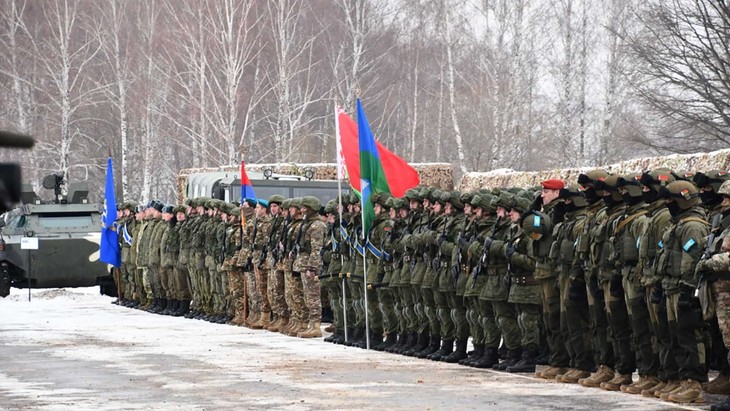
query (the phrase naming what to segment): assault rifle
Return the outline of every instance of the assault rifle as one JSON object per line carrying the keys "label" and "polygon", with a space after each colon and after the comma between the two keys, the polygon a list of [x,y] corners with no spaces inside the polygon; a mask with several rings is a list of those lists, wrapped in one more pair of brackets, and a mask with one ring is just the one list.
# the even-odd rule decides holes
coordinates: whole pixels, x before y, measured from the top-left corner
{"label": "assault rifle", "polygon": [[[712,256],[712,246],[715,241],[717,228],[718,228],[722,219],[722,213],[718,213],[713,216],[711,223],[711,227],[710,232],[707,238],[705,249],[700,259],[702,261],[708,259]],[[697,297],[699,296],[699,290],[701,286],[705,279],[705,271],[701,272],[699,277],[694,295]]]}
{"label": "assault rifle", "polygon": [[483,246],[483,250],[481,255],[479,261],[472,271],[471,275],[475,277],[481,274],[483,270],[488,264],[488,256],[489,250],[493,241],[493,238],[500,223],[501,217],[498,217],[495,222],[490,233],[484,240]]}

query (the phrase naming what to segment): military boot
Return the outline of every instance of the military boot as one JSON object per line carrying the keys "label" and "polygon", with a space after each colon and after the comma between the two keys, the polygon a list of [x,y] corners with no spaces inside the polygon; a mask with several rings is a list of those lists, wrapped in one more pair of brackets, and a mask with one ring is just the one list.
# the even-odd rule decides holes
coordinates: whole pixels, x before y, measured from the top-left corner
{"label": "military boot", "polygon": [[484,354],[477,360],[471,363],[472,367],[483,369],[492,367],[499,362],[498,349],[496,348],[490,348],[488,347],[484,349]]}
{"label": "military boot", "polygon": [[459,361],[459,365],[465,365],[469,366],[471,362],[477,361],[484,353],[485,346],[482,344],[474,344],[474,350],[465,358]]}
{"label": "military boot", "polygon": [[348,332],[348,341],[345,342],[344,345],[349,346],[355,346],[360,343],[360,342],[364,335],[364,328],[360,327],[355,327],[352,332]]}
{"label": "military boot", "polygon": [[714,379],[707,383],[703,388],[707,393],[713,394],[730,395],[730,379],[728,376],[720,374]]}
{"label": "military boot", "polygon": [[179,309],[172,315],[178,317],[186,315],[188,313],[190,305],[190,300],[180,300],[180,302]]}
{"label": "military boot", "polygon": [[522,356],[522,348],[520,347],[514,350],[509,350],[508,353],[507,358],[499,363],[494,365],[492,368],[493,369],[501,371],[505,371],[509,367],[514,365],[519,362]]}
{"label": "military boot", "polygon": [[559,375],[563,375],[567,373],[568,369],[563,367],[552,367],[552,366],[541,372],[536,372],[535,376],[539,378],[553,380]]}
{"label": "military boot", "polygon": [[403,355],[414,357],[427,346],[430,340],[430,337],[428,333],[424,332],[419,334],[415,344],[408,350],[403,353]]}
{"label": "military boot", "polygon": [[325,342],[334,343],[335,343],[335,341],[339,339],[342,334],[342,333],[339,329],[335,329],[333,333],[328,337],[324,339]]}
{"label": "military boot", "polygon": [[559,382],[566,383],[574,384],[579,382],[579,380],[590,377],[591,373],[589,371],[574,369],[569,372],[563,375],[559,380]]}
{"label": "military boot", "polygon": [[335,323],[331,323],[331,324],[324,328],[324,331],[329,333],[333,333],[336,329],[336,328],[334,324]]}
{"label": "military boot", "polygon": [[261,312],[259,319],[257,322],[251,325],[251,329],[263,329],[267,327],[270,323],[271,313],[269,312]]}
{"label": "military boot", "polygon": [[158,314],[159,314],[164,310],[166,309],[169,303],[170,303],[168,299],[164,298],[160,298],[160,303],[155,310],[151,311],[152,312]]}
{"label": "military boot", "polygon": [[168,303],[168,305],[166,309],[161,312],[162,315],[170,315],[179,309],[179,300],[171,300],[171,303]]}
{"label": "military boot", "polygon": [[663,389],[667,384],[666,382],[660,381],[659,383],[652,387],[642,390],[641,395],[645,397],[649,397],[653,398],[655,397],[655,393]]}
{"label": "military boot", "polygon": [[270,322],[268,326],[265,328],[267,331],[274,332],[278,332],[281,328],[281,323],[282,319],[283,318],[279,317],[274,320],[275,321]]}
{"label": "military boot", "polygon": [[425,348],[416,354],[415,357],[420,358],[427,358],[428,355],[433,353],[439,350],[440,346],[440,342],[441,340],[439,335],[432,335],[430,338],[430,344]]}
{"label": "military boot", "polygon": [[397,335],[394,331],[393,333],[388,334],[385,340],[375,348],[378,351],[384,351],[394,346],[397,342]]}
{"label": "military boot", "polygon": [[305,331],[309,324],[298,320],[295,320],[293,324],[289,329],[287,333],[288,336],[297,336],[299,332]]}
{"label": "military boot", "polygon": [[622,384],[623,385],[628,385],[633,383],[632,374],[619,374],[617,373],[612,380],[600,384],[600,388],[609,391],[619,391]]}
{"label": "military boot", "polygon": [[[383,337],[382,330],[371,330],[370,333],[370,341],[369,341],[371,350],[372,348],[383,342]],[[364,338],[358,347],[366,350],[368,341]]]}
{"label": "military boot", "polygon": [[456,348],[452,353],[442,358],[441,361],[448,363],[457,363],[463,359],[467,358],[467,352],[466,354],[467,346],[467,340],[457,340],[455,344]]}
{"label": "military boot", "polygon": [[296,337],[303,338],[317,338],[322,337],[321,324],[319,320],[313,320],[308,323],[307,329],[298,333]]}
{"label": "military boot", "polygon": [[672,380],[666,383],[664,388],[654,393],[655,397],[659,398],[667,402],[670,394],[683,388],[682,385],[682,381],[676,380]]}
{"label": "military boot", "polygon": [[682,382],[682,389],[669,393],[668,400],[675,403],[695,403],[699,404],[704,402],[701,383],[698,381],[689,379]]}
{"label": "military boot", "polygon": [[536,365],[536,358],[538,354],[537,349],[526,349],[522,352],[520,360],[513,365],[509,366],[505,369],[507,372],[514,373],[534,373]]}
{"label": "military boot", "polygon": [[441,344],[441,348],[437,351],[431,354],[426,357],[427,358],[434,361],[441,361],[441,359],[447,356],[453,352],[454,342],[453,338],[448,340],[443,340]]}
{"label": "military boot", "polygon": [[397,339],[396,343],[391,346],[384,349],[385,352],[392,352],[390,353],[396,352],[402,348],[407,342],[408,338],[408,334],[406,333],[401,333],[397,335]]}
{"label": "military boot", "polygon": [[403,355],[414,347],[418,342],[418,340],[419,334],[415,332],[409,332],[408,334],[407,332],[408,338],[406,342],[405,342],[403,346],[396,351],[394,351],[395,353]]}
{"label": "military boot", "polygon": [[656,386],[660,382],[656,376],[640,376],[638,381],[634,383],[627,385],[621,387],[621,391],[627,393],[636,395],[637,394],[641,394],[643,390]]}
{"label": "military boot", "polygon": [[156,309],[159,304],[159,299],[157,298],[153,298],[153,299],[150,303],[142,307],[143,310],[148,312],[152,312],[152,310]]}
{"label": "military boot", "polygon": [[587,387],[591,387],[596,388],[600,387],[601,383],[607,382],[614,378],[614,370],[611,368],[604,365],[600,365],[597,371],[589,377],[582,379],[578,381],[580,385]]}
{"label": "military boot", "polygon": [[[342,332],[334,334],[337,336],[332,342],[335,344],[339,344],[340,345],[345,343],[345,336],[344,329]],[[347,330],[348,338],[351,338],[351,336],[354,331],[354,329],[349,328],[345,329]]]}

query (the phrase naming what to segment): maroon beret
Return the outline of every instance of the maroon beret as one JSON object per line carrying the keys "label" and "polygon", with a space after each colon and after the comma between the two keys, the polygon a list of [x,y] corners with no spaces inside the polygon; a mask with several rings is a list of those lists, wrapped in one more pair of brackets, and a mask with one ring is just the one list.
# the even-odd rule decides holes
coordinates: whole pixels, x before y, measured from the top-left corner
{"label": "maroon beret", "polygon": [[541,184],[544,189],[559,190],[564,188],[565,184],[563,180],[555,179],[550,179],[542,182]]}

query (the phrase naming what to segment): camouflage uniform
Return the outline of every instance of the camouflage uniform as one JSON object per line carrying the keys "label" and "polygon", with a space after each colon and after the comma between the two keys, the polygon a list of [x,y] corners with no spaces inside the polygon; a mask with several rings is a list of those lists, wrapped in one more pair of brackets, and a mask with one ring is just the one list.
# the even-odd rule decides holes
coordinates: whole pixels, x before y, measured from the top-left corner
{"label": "camouflage uniform", "polygon": [[119,238],[121,249],[121,264],[120,268],[123,282],[125,286],[124,291],[124,298],[132,300],[136,299],[135,277],[136,267],[132,258],[132,252],[133,236],[137,223],[133,213],[131,215],[123,219],[118,226],[119,228]]}
{"label": "camouflage uniform", "polygon": [[269,270],[266,265],[267,249],[269,239],[268,235],[271,230],[271,216],[267,214],[262,217],[258,217],[254,220],[256,236],[253,240],[252,262],[253,261],[257,295],[260,302],[260,311],[261,313],[259,321],[255,324],[255,328],[266,328],[270,324],[271,312],[271,308],[268,295],[268,284]]}
{"label": "camouflage uniform", "polygon": [[129,265],[132,269],[131,274],[134,278],[134,294],[132,298],[141,305],[145,305],[147,302],[142,279],[143,270],[138,265],[138,244],[142,238],[141,234],[143,225],[141,219],[138,221],[135,215],[135,223],[133,228],[130,232],[132,239],[132,243],[130,247],[129,258],[130,260]]}
{"label": "camouflage uniform", "polygon": [[[267,242],[266,247],[267,252],[264,267],[268,277],[266,282],[267,286],[266,292],[271,311],[274,317],[274,322],[267,327],[268,330],[276,332],[282,327],[285,318],[288,323],[288,316],[286,302],[284,298],[283,270],[278,269],[275,255],[278,254],[279,238],[283,222],[283,218],[280,212],[277,216],[271,218],[269,227],[266,233],[266,238]],[[280,199],[269,198],[269,205]]]}
{"label": "camouflage uniform", "polygon": [[301,232],[297,241],[299,249],[293,264],[293,271],[299,272],[302,283],[302,295],[307,314],[308,321],[307,328],[297,335],[304,338],[321,337],[320,325],[322,308],[321,303],[321,288],[318,275],[322,272],[322,265],[321,252],[324,245],[324,240],[327,229],[326,225],[321,219],[318,214],[320,206],[319,200],[315,197],[307,196],[302,201],[302,205],[309,209],[304,217],[300,228]]}
{"label": "camouflage uniform", "polygon": [[[308,311],[306,312],[303,294],[303,287],[301,277],[301,272],[295,271],[293,265],[297,255],[297,243],[301,240],[303,231],[301,216],[297,216],[291,222],[288,227],[288,232],[286,238],[286,256],[284,261],[285,267],[285,298],[290,311],[290,327],[286,328],[286,333],[291,336],[295,336],[300,332],[306,331],[309,322]],[[301,199],[293,199],[291,203],[291,207],[299,207],[301,203]]]}
{"label": "camouflage uniform", "polygon": [[[370,323],[369,327],[371,334],[370,338],[371,346],[382,343],[382,338],[384,330],[384,320],[383,313],[380,307],[379,297],[381,294],[378,289],[384,282],[385,272],[382,259],[383,244],[384,244],[391,228],[389,218],[386,212],[382,212],[374,217],[376,218],[372,222],[372,226],[367,234],[367,241],[369,244],[366,251],[367,269],[367,274],[366,279],[368,287],[366,295],[368,303],[368,315]],[[375,194],[370,198],[375,200],[379,198],[381,194]],[[395,327],[395,323],[390,322],[389,327]],[[388,321],[396,321],[393,317]],[[381,254],[377,255],[373,252]],[[373,247],[375,251],[371,250]]]}

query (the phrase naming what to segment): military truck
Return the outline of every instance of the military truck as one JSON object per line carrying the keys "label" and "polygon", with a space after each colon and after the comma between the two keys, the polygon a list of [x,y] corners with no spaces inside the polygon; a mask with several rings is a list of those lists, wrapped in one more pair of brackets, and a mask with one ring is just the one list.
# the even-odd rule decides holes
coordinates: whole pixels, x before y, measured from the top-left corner
{"label": "military truck", "polygon": [[[54,192],[53,201],[42,201],[28,184],[22,185],[21,206],[5,213],[0,234],[0,283],[0,294],[7,294],[7,285],[20,288],[85,287],[99,285],[102,293],[116,296],[116,289],[106,264],[99,261],[100,224],[103,205],[88,199],[88,187],[86,183],[71,183],[66,189],[66,182],[61,174],[52,174],[43,179],[43,187]],[[26,249],[35,246],[37,240],[37,249]]]}

